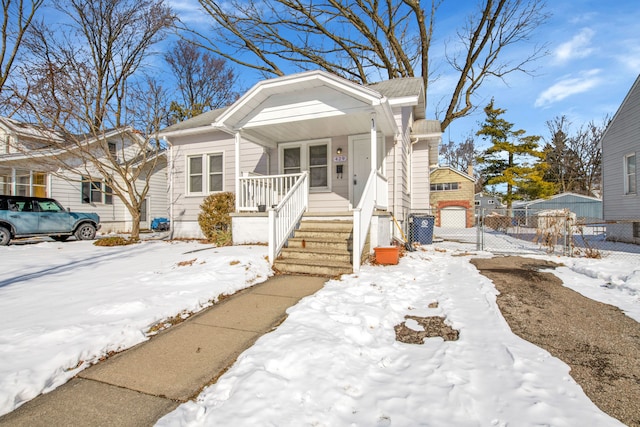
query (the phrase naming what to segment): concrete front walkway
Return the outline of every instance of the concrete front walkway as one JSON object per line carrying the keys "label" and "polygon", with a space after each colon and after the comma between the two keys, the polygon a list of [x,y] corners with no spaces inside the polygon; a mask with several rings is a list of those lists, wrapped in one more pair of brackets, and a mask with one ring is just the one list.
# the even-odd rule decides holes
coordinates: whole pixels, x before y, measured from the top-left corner
{"label": "concrete front walkway", "polygon": [[180,404],[196,397],[204,386],[214,383],[245,349],[249,348],[259,337],[277,327],[286,316],[286,310],[304,297],[313,294],[323,286],[327,278],[307,276],[284,275],[271,278],[265,282],[242,291],[230,298],[191,317],[181,324],[172,327],[149,340],[84,370],[69,382],[53,391],[36,398],[0,418],[0,426],[152,426],[159,418],[175,409]]}

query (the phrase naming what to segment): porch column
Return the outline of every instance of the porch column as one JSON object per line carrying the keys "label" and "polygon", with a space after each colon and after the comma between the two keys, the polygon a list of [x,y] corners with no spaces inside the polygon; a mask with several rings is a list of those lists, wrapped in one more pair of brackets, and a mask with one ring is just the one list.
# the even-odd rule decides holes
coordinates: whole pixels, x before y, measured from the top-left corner
{"label": "porch column", "polygon": [[239,198],[240,190],[240,144],[241,136],[240,131],[236,131],[234,135],[235,145],[235,160],[234,158],[235,166],[235,187],[234,192],[236,196],[235,199],[235,209],[237,213],[239,211],[240,197]]}
{"label": "porch column", "polygon": [[371,170],[373,171],[377,170],[377,129],[376,114],[372,112],[371,117],[371,143],[370,147],[371,151]]}
{"label": "porch column", "polygon": [[[370,131],[371,135],[371,139],[370,148],[371,152],[370,156],[371,160],[371,170],[377,173],[377,127],[376,114],[375,112],[371,114],[371,129]],[[377,175],[372,183],[373,185],[373,192],[376,204],[377,204]]]}

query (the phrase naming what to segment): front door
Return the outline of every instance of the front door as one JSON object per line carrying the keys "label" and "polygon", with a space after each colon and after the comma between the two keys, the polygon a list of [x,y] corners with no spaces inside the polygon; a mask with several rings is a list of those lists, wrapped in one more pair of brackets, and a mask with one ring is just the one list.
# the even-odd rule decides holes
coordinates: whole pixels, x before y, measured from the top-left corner
{"label": "front door", "polygon": [[140,229],[148,229],[150,228],[149,221],[149,198],[145,198],[142,202],[140,210]]}
{"label": "front door", "polygon": [[351,203],[353,208],[357,207],[360,200],[369,176],[371,169],[371,153],[370,144],[371,138],[367,135],[354,137],[352,140],[352,183],[352,198]]}

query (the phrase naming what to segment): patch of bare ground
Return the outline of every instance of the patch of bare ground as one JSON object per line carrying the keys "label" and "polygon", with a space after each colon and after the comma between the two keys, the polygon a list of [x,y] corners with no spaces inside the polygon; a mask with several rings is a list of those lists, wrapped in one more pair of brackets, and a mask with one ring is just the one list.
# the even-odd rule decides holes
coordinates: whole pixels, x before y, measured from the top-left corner
{"label": "patch of bare ground", "polygon": [[566,363],[571,367],[571,375],[581,386],[587,395],[600,409],[629,426],[640,426],[640,324],[627,316],[615,307],[592,300],[562,285],[561,280],[551,273],[538,270],[558,267],[554,263],[521,257],[510,256],[487,259],[476,258],[471,261],[483,275],[491,279],[499,292],[497,302],[503,315],[513,331],[522,338],[546,350]]}

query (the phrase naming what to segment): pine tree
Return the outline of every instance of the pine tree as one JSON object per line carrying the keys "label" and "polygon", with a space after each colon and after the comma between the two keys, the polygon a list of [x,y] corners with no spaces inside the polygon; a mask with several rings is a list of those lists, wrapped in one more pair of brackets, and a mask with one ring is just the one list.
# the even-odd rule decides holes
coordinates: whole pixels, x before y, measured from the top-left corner
{"label": "pine tree", "polygon": [[513,130],[513,124],[501,117],[506,111],[505,109],[495,108],[493,99],[484,109],[486,118],[480,129],[476,134],[492,144],[478,158],[478,163],[481,167],[485,180],[485,186],[506,185],[506,190],[503,199],[510,211],[514,200],[532,199],[554,195],[554,184],[544,181],[544,174],[547,166],[544,160],[545,154],[539,147],[540,136],[526,135],[524,130]]}

